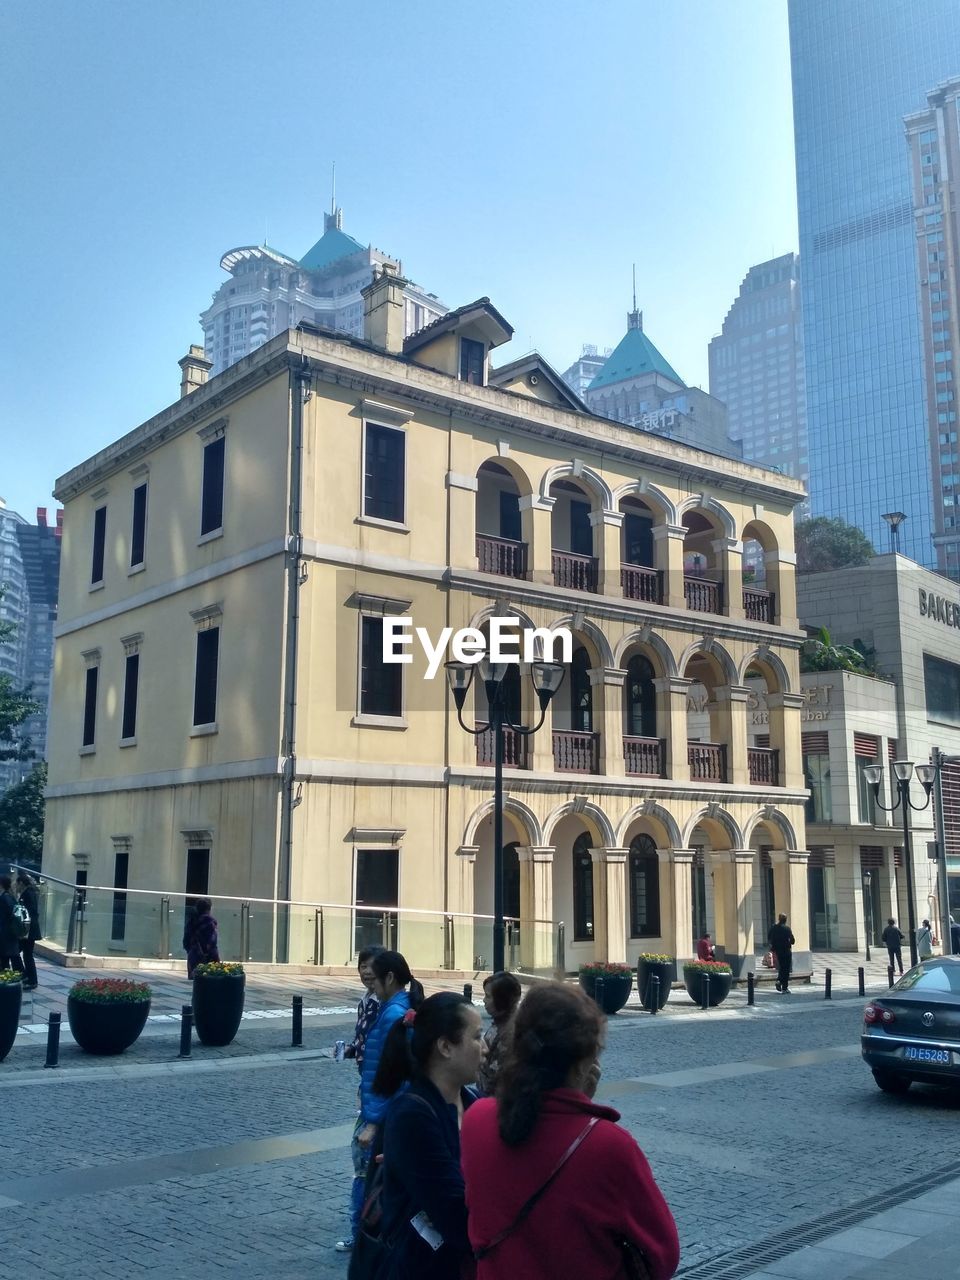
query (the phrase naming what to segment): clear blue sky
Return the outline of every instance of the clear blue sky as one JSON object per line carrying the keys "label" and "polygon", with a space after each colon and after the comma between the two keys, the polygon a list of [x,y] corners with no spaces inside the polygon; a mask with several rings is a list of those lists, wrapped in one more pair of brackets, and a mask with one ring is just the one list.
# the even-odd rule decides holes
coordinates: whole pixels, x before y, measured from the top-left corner
{"label": "clear blue sky", "polygon": [[330,2],[47,0],[42,4],[7,4],[0,19],[0,213],[5,321],[0,348],[0,495],[31,520],[60,475],[177,398],[180,357],[201,335],[197,317],[223,279],[218,259],[230,247],[262,241],[300,257],[321,234],[334,159],[346,231],[402,259],[406,273],[454,307],[486,293],[516,328],[502,361],[536,347],[562,372],[587,342],[613,346],[623,334],[634,261],[646,330],[687,383],[707,385],[707,351],[749,265],[797,247],[786,3],[782,0],[533,0],[465,6],[440,0]]}

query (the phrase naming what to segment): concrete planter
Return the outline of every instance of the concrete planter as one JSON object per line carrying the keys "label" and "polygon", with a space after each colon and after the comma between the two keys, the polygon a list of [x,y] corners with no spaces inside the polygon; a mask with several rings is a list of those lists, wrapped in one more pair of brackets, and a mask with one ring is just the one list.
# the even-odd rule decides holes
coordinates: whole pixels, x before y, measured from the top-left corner
{"label": "concrete planter", "polygon": [[22,996],[22,981],[0,983],[0,1063],[5,1059],[13,1045],[18,1031]]}

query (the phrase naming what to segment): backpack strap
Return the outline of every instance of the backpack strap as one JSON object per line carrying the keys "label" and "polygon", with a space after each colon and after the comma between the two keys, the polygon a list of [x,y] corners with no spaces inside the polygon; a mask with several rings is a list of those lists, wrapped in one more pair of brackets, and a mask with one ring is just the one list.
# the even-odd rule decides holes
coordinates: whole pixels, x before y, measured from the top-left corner
{"label": "backpack strap", "polygon": [[474,1249],[474,1258],[479,1261],[490,1253],[515,1231],[528,1216],[538,1202],[554,1181],[566,1163],[571,1158],[599,1121],[599,1117],[593,1116],[565,1151],[543,1184],[528,1198],[511,1224],[486,1245]]}

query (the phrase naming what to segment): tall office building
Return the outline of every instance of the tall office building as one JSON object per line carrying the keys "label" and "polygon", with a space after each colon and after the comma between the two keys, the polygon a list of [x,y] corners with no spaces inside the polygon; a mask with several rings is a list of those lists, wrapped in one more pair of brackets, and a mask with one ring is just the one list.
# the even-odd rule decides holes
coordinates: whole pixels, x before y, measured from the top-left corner
{"label": "tall office building", "polygon": [[[211,305],[200,315],[206,356],[212,363],[212,374],[217,374],[288,328],[294,328],[302,321],[357,337],[363,334],[363,306],[361,291],[384,265],[399,271],[400,263],[371,246],[364,245],[344,231],[342,209],[335,207],[324,218],[324,235],[300,260],[265,245],[234,248],[223,255],[220,266],[231,275],[214,294]],[[403,281],[404,329],[407,336],[440,318],[448,309],[438,298],[410,281]]]}
{"label": "tall office building", "polygon": [[803,264],[804,345],[811,510],[816,515],[840,516],[860,526],[880,549],[887,545],[883,513],[900,510],[909,517],[900,531],[902,552],[928,566],[934,561],[931,485],[915,258],[912,197],[908,154],[903,141],[903,115],[916,109],[930,87],[956,71],[960,47],[960,6],[953,0],[790,0],[789,11],[798,194],[800,257]]}
{"label": "tall office building", "polygon": [[[743,457],[795,477],[808,485],[808,462],[805,403],[802,321],[798,256],[791,252],[750,268],[723,323],[722,332],[711,340],[708,351],[710,394],[727,404],[730,437],[742,443]],[[797,512],[806,515],[805,504]]]}
{"label": "tall office building", "polygon": [[562,374],[563,381],[580,397],[600,372],[612,352],[612,348],[604,348],[602,352],[593,344],[583,344],[580,357]]}
{"label": "tall office building", "polygon": [[[960,285],[960,212],[957,201],[960,166],[960,77],[956,76],[927,93],[927,108],[907,116],[904,123],[910,152],[914,200],[920,311],[924,353],[924,374],[933,487],[933,530],[939,570],[955,579],[960,579],[960,467],[954,356],[960,349],[957,302]],[[956,67],[960,71],[960,49]]]}

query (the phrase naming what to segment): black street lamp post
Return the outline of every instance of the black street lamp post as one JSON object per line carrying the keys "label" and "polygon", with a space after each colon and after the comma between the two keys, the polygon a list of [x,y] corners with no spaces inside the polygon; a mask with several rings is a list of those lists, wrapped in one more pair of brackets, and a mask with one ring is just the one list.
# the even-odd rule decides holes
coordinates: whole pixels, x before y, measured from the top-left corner
{"label": "black street lamp post", "polygon": [[505,968],[505,936],[503,886],[503,781],[504,729],[508,727],[525,738],[534,735],[543,725],[547,707],[563,681],[566,668],[556,663],[536,662],[530,663],[530,672],[541,710],[540,721],[531,728],[512,723],[506,715],[505,680],[509,662],[491,662],[486,656],[478,664],[485,689],[489,713],[489,722],[471,728],[463,721],[462,710],[474,675],[474,665],[453,661],[445,663],[450,688],[455,700],[458,722],[467,733],[477,737],[492,729],[494,736],[494,903],[493,970],[497,973]]}
{"label": "black street lamp post", "polygon": [[868,964],[871,960],[871,951],[870,947],[873,930],[872,893],[871,887],[872,879],[871,869],[866,869],[863,874],[866,940],[865,957]]}
{"label": "black street lamp post", "polygon": [[[911,810],[919,812],[929,807],[936,770],[933,765],[915,765],[908,761],[894,761],[892,765],[897,785],[898,795],[893,805],[887,808],[878,798],[883,774],[883,765],[866,766],[863,771],[865,779],[872,788],[876,804],[884,811],[893,814],[900,808],[902,815],[904,853],[907,881],[908,925],[911,963],[911,967],[916,966],[918,959],[916,936],[916,917],[913,862],[909,825],[909,814]],[[914,805],[910,799],[909,788],[913,769],[925,792],[926,799],[924,805]]]}

